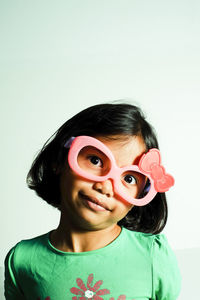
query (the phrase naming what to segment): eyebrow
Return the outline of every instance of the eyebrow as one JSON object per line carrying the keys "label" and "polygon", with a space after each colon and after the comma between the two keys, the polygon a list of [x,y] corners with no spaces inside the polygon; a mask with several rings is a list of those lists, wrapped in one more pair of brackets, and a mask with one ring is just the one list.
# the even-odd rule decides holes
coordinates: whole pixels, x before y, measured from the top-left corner
{"label": "eyebrow", "polygon": [[107,155],[97,148],[96,148],[92,146],[86,146],[90,149],[84,149],[84,148],[81,150],[86,151],[93,151],[97,152],[102,155],[107,157],[108,159]]}

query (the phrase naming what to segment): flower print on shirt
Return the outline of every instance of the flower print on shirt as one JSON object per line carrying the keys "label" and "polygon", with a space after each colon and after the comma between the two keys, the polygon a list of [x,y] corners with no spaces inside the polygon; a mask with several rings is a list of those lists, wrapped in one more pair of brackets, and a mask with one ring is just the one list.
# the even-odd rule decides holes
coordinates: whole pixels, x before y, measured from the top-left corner
{"label": "flower print on shirt", "polygon": [[103,298],[99,296],[103,295],[110,294],[110,290],[106,289],[100,289],[100,287],[103,283],[103,281],[101,280],[97,281],[92,287],[93,275],[94,274],[90,274],[88,277],[87,282],[87,288],[80,277],[75,280],[79,288],[75,287],[72,287],[70,290],[72,294],[77,295],[77,296],[72,297],[72,300],[86,300],[90,299],[97,300],[103,300]]}

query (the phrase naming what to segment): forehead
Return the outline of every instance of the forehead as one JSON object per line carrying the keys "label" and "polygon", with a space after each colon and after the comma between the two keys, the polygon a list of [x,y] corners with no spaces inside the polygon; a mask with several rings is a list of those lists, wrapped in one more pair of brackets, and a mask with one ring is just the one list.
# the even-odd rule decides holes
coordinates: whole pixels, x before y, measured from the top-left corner
{"label": "forehead", "polygon": [[120,167],[133,164],[138,164],[140,158],[146,151],[146,147],[143,138],[140,136],[129,136],[117,135],[114,135],[110,136],[98,136],[94,137],[96,138],[105,144],[111,151],[115,158],[117,165]]}

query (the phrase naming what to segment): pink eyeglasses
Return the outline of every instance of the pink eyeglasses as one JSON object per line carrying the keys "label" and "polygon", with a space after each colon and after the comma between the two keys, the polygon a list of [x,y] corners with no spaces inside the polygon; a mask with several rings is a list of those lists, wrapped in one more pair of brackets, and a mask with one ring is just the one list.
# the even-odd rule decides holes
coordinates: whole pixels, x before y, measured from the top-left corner
{"label": "pink eyeglasses", "polygon": [[69,148],[68,158],[69,166],[75,173],[84,178],[92,181],[101,182],[105,181],[108,179],[112,179],[114,192],[124,200],[137,206],[142,206],[148,204],[155,196],[157,192],[166,192],[170,187],[174,185],[174,180],[172,176],[165,173],[165,169],[161,164],[161,160],[160,151],[157,149],[151,149],[145,154],[141,158],[138,165],[130,165],[121,168],[117,166],[115,159],[111,151],[107,146],[97,139],[89,136],[79,136],[70,138],[65,144],[64,147]]}

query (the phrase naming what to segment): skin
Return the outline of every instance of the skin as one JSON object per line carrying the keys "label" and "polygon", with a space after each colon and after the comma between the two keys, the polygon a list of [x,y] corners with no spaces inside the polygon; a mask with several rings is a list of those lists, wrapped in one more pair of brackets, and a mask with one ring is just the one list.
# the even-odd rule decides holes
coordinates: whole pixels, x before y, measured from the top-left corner
{"label": "skin", "polygon": [[[93,182],[80,177],[71,170],[66,159],[66,163],[60,175],[60,181],[61,203],[60,209],[61,213],[60,222],[58,228],[51,232],[50,240],[53,246],[61,251],[70,252],[82,252],[95,250],[104,247],[113,241],[120,234],[121,230],[120,226],[116,224],[120,220],[132,209],[133,205],[124,201],[115,194],[113,187],[112,180],[108,179],[103,182]],[[98,136],[97,138],[105,144],[112,152],[119,167],[123,167],[127,165],[137,164],[140,158],[145,151],[146,148],[142,138],[139,136],[111,136],[115,139],[107,139],[106,137]],[[100,211],[89,205],[85,196],[90,197],[94,197],[106,205],[106,209]]]}

